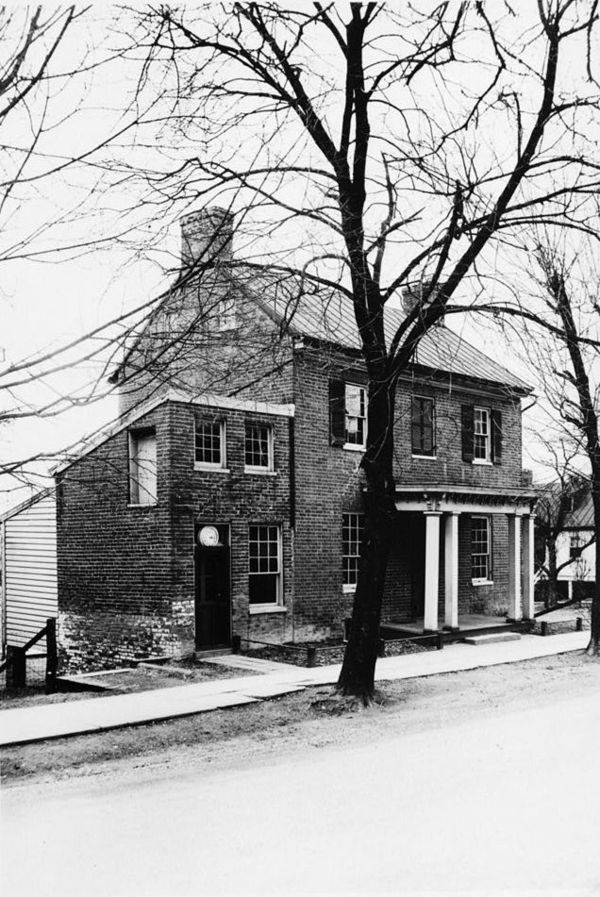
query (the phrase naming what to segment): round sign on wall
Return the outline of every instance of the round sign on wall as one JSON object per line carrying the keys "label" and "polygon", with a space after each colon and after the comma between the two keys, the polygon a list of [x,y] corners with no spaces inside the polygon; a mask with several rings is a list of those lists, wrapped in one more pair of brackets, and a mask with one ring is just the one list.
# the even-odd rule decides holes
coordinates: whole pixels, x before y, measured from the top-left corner
{"label": "round sign on wall", "polygon": [[199,530],[198,539],[199,544],[205,547],[213,547],[219,545],[220,541],[219,537],[219,533],[216,527],[208,525],[210,526],[204,526]]}

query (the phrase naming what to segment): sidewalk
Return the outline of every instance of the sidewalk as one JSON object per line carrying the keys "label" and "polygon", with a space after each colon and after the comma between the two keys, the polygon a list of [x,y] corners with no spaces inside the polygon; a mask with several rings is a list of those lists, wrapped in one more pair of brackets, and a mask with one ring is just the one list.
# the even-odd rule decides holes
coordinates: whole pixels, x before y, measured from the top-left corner
{"label": "sidewalk", "polygon": [[[102,730],[171,718],[256,702],[262,699],[300,691],[309,686],[333,684],[338,680],[340,664],[309,669],[278,664],[277,668],[258,676],[241,676],[149,691],[40,706],[0,711],[0,746],[29,742]],[[585,649],[589,640],[589,632],[573,632],[544,638],[530,635],[523,636],[520,640],[480,646],[455,643],[442,650],[379,659],[376,670],[376,681],[409,679],[531,659]]]}

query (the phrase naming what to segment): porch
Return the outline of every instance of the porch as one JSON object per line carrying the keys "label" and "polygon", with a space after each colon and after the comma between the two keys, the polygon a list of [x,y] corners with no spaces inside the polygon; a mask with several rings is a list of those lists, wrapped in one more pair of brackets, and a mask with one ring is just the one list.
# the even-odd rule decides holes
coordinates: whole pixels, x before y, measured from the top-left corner
{"label": "porch", "polygon": [[[384,623],[383,628],[395,633],[396,638],[443,632],[445,641],[459,640],[469,635],[528,629],[534,614],[533,574],[534,518],[532,511],[536,495],[525,489],[513,490],[446,485],[399,487],[396,494],[396,510],[421,518],[423,530],[422,552],[416,552],[414,561],[422,570],[422,605],[413,607],[412,619],[401,622]],[[460,591],[462,595],[469,586],[482,587],[493,591],[496,587],[491,558],[492,532],[491,519],[504,519],[502,544],[497,546],[505,572],[506,611],[502,610],[502,616],[492,614],[467,612],[464,606],[459,609],[459,529],[463,532],[462,519],[471,527],[473,518],[485,524],[486,546],[475,548],[472,540],[469,561],[463,547]],[[480,570],[473,564],[474,552],[486,552],[485,568]]]}
{"label": "porch", "polygon": [[[445,643],[462,640],[473,635],[483,635],[506,632],[514,632],[529,631],[532,622],[524,619],[518,621],[510,620],[503,616],[470,614],[459,614],[456,628],[442,630]],[[387,622],[381,625],[380,632],[383,639],[397,639],[421,637],[425,631],[424,618],[419,618],[409,622]]]}

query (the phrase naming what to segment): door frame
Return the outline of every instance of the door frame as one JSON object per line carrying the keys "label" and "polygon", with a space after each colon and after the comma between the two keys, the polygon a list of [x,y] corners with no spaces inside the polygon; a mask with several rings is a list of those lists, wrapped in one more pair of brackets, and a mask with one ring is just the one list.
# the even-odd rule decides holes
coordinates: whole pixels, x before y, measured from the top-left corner
{"label": "door frame", "polygon": [[203,526],[212,526],[225,529],[227,533],[227,546],[229,554],[228,563],[229,618],[228,635],[227,644],[222,647],[230,647],[232,642],[233,609],[232,600],[232,555],[231,522],[223,522],[218,519],[204,520],[194,520],[193,529],[193,585],[194,607],[194,642],[195,650],[211,650],[211,646],[198,647],[198,622],[197,605],[198,601],[197,594],[198,583],[197,579],[198,571],[198,565],[196,557],[201,548],[198,542],[198,535]]}

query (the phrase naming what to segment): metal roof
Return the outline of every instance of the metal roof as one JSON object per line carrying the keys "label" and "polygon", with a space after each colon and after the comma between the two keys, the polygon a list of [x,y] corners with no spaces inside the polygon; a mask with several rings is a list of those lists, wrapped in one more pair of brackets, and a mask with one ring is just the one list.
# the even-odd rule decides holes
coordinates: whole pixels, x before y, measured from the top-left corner
{"label": "metal roof", "polygon": [[[360,341],[351,300],[345,294],[334,288],[324,288],[299,279],[297,275],[289,275],[248,270],[240,277],[244,266],[234,269],[234,278],[247,294],[249,282],[256,299],[278,324],[294,335],[302,336],[360,351]],[[530,392],[532,388],[520,378],[473,346],[460,336],[442,324],[436,324],[422,338],[412,358],[412,363],[434,370],[486,381],[509,387],[520,392]],[[384,325],[388,344],[405,316],[401,309],[385,306]]]}

